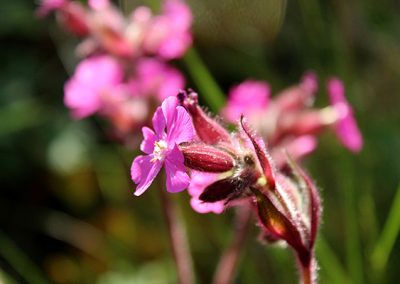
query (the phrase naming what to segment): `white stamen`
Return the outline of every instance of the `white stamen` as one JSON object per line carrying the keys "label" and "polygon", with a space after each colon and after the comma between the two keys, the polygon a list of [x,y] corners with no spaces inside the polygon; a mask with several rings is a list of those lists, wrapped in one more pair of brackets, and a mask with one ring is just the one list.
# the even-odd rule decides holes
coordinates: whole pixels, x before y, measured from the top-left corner
{"label": "white stamen", "polygon": [[151,162],[154,162],[158,160],[163,160],[165,157],[165,150],[166,150],[168,146],[166,141],[162,140],[159,140],[154,143],[153,157],[151,160]]}

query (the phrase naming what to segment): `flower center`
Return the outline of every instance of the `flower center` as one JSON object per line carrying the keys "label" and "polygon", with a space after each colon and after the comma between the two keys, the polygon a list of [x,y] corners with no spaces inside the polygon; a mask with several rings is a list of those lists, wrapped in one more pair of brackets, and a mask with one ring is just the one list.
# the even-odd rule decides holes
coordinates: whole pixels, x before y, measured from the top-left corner
{"label": "flower center", "polygon": [[153,157],[151,160],[151,162],[155,162],[155,161],[164,159],[165,155],[165,152],[167,148],[167,142],[163,140],[159,140],[154,143]]}

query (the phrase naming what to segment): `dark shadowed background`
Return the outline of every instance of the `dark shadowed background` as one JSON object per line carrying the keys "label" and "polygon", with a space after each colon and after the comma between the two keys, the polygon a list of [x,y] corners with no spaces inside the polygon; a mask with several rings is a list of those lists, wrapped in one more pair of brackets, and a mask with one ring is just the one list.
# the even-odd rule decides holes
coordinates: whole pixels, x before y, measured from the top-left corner
{"label": "dark shadowed background", "polygon": [[[104,129],[104,122],[94,118],[74,122],[63,104],[63,84],[77,61],[73,55],[74,41],[56,26],[54,19],[38,20],[33,13],[37,5],[29,0],[0,1],[0,283],[174,283],[175,277],[164,222],[155,192],[151,189],[139,198],[132,195],[134,186],[129,177],[129,167],[136,151],[111,142]],[[298,81],[305,70],[314,70],[320,77],[321,87],[316,105],[328,104],[323,82],[331,75],[342,77],[365,141],[364,150],[355,156],[340,146],[333,134],[323,135],[317,152],[305,161],[305,166],[322,191],[324,210],[321,238],[317,245],[321,283],[343,283],[345,277],[352,283],[395,283],[400,275],[400,244],[397,235],[400,225],[400,195],[395,198],[400,189],[400,2],[395,0],[333,1],[301,0],[284,2],[276,0],[236,1],[190,0],[195,14],[195,46],[208,69],[225,92],[234,84],[249,78],[269,81],[274,93]],[[209,283],[220,253],[231,238],[232,211],[222,215],[199,215],[191,210],[186,192],[173,196],[180,204],[187,225],[199,283]],[[296,278],[295,265],[290,251],[261,245],[257,240],[258,229],[254,226],[245,250],[235,283],[294,283]],[[116,3],[127,11],[137,3],[125,0]],[[188,75],[189,87],[197,88],[195,81]],[[187,70],[185,61],[175,63]]]}

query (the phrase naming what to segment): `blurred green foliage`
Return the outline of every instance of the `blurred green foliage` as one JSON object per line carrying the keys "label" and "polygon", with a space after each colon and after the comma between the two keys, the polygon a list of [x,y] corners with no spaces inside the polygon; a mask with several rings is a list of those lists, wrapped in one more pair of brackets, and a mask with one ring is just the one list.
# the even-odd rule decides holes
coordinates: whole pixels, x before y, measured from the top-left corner
{"label": "blurred green foliage", "polygon": [[[133,185],[129,178],[129,167],[136,150],[123,147],[109,140],[103,122],[92,118],[73,122],[62,103],[63,85],[76,61],[73,56],[74,43],[50,20],[38,20],[33,13],[36,6],[29,0],[0,1],[0,170],[0,283],[41,283],[47,280],[56,283],[174,283],[175,275],[169,249],[165,226],[155,188],[139,198],[132,196]],[[210,17],[208,23],[218,23],[218,17],[224,16],[222,28],[235,35],[234,41],[226,38],[211,39],[203,36],[207,31],[198,20],[196,24],[196,46],[201,64],[206,67],[221,89],[226,92],[231,85],[247,78],[267,80],[275,92],[298,81],[304,70],[313,69],[320,75],[322,86],[317,105],[327,104],[323,83],[328,76],[336,75],[343,79],[365,140],[365,147],[359,155],[352,155],[340,146],[331,133],[322,137],[318,151],[306,161],[305,165],[322,191],[324,203],[324,214],[320,240],[317,247],[321,283],[343,283],[346,279],[352,283],[397,283],[400,262],[398,232],[399,202],[390,210],[400,179],[400,113],[398,109],[400,105],[400,6],[398,1],[333,1],[301,0],[288,2],[286,6],[280,1],[259,0],[252,6],[246,6],[248,1],[214,1],[225,5],[209,10],[216,12],[205,15],[196,10],[200,19]],[[221,216],[195,214],[190,208],[186,193],[172,196],[179,204],[187,224],[199,283],[209,283],[219,256],[231,238],[233,210]],[[294,283],[296,278],[295,265],[289,251],[274,247],[265,247],[257,241],[257,227],[252,227],[235,283]],[[190,86],[204,91],[211,82],[189,77],[200,67],[190,59],[180,64],[187,72]],[[193,0],[191,5],[208,5],[207,1]],[[124,8],[131,3],[122,0]],[[235,33],[237,25],[244,29]]]}

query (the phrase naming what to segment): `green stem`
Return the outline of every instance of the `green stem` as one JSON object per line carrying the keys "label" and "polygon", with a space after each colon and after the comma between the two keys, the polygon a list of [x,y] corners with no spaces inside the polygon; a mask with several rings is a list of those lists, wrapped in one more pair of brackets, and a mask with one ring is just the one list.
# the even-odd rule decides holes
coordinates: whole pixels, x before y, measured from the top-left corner
{"label": "green stem", "polygon": [[354,283],[364,283],[363,265],[362,260],[360,240],[358,225],[359,217],[357,213],[357,205],[355,197],[356,195],[356,190],[354,180],[355,173],[353,164],[345,157],[343,157],[337,164],[341,166],[337,170],[337,176],[341,182],[342,197],[344,202],[346,237],[346,256],[347,264],[351,278]]}
{"label": "green stem", "polygon": [[201,98],[202,97],[213,112],[217,113],[221,107],[225,104],[225,96],[224,94],[203,62],[195,49],[191,47],[187,52],[183,60],[187,67],[189,73],[201,94]]}
{"label": "green stem", "polygon": [[400,228],[400,185],[399,185],[386,222],[380,237],[373,251],[371,258],[371,262],[374,268],[377,272],[381,273],[386,266],[389,256],[392,250],[396,240],[399,234]]}
{"label": "green stem", "polygon": [[321,270],[327,275],[331,277],[332,283],[341,283],[339,284],[351,283],[346,272],[339,260],[324,238],[320,235],[318,239],[317,246],[316,245],[318,259],[321,264],[322,268]]}
{"label": "green stem", "polygon": [[0,254],[10,265],[15,271],[29,283],[36,284],[36,283],[41,284],[46,283],[44,284],[50,283],[36,266],[21,250],[15,243],[0,231]]}

